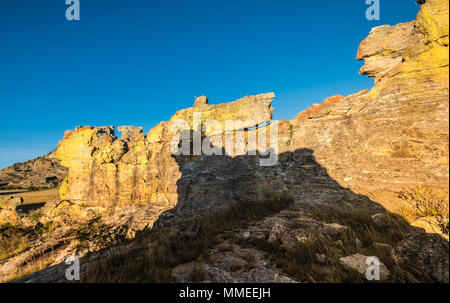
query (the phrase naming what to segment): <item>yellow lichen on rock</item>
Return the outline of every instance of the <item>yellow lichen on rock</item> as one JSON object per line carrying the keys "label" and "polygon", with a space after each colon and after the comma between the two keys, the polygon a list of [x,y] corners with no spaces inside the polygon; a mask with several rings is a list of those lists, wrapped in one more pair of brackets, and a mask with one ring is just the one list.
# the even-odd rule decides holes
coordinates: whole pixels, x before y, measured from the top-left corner
{"label": "yellow lichen on rock", "polygon": [[449,28],[449,0],[427,0],[421,7],[417,17],[416,26],[421,32],[425,34],[425,43],[427,44],[436,41],[438,44],[448,46]]}
{"label": "yellow lichen on rock", "polygon": [[63,139],[59,144],[54,156],[61,161],[61,166],[69,167],[73,165],[73,164],[69,162],[76,161],[73,163],[79,163],[79,160],[85,159],[89,159],[94,148],[91,145],[94,136],[97,132],[96,128],[87,127],[83,127],[72,131],[68,132]]}
{"label": "yellow lichen on rock", "polygon": [[59,190],[60,199],[63,200],[67,200],[69,196],[68,197],[69,187],[68,183],[69,185],[68,177],[65,177],[62,182],[60,187]]}

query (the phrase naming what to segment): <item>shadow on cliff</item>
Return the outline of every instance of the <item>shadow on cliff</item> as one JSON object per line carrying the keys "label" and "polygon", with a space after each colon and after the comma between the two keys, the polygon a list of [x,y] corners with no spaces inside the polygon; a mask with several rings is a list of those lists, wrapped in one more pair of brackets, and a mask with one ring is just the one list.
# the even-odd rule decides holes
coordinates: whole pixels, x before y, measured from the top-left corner
{"label": "shadow on cliff", "polygon": [[[329,176],[327,169],[319,164],[315,159],[313,150],[305,148],[279,154],[277,163],[272,166],[261,166],[259,161],[275,151],[269,149],[266,153],[262,154],[256,151],[250,152],[246,155],[230,157],[225,150],[216,148],[219,155],[200,156],[186,155],[172,155],[178,165],[182,176],[176,181],[178,199],[176,205],[171,209],[161,214],[159,218],[154,225],[154,229],[170,226],[179,220],[195,221],[196,217],[216,214],[244,201],[264,199],[267,194],[286,194],[292,197],[297,205],[306,210],[321,208],[343,212],[364,211],[371,214],[382,213],[387,213],[386,209],[378,203],[363,195],[355,193],[351,190],[343,187],[335,180]],[[407,225],[406,221],[399,216],[391,214]]]}
{"label": "shadow on cliff", "polygon": [[[292,197],[289,207],[304,211],[308,216],[315,213],[318,220],[328,223],[338,223],[349,226],[356,232],[350,237],[346,235],[343,244],[350,246],[342,249],[344,256],[357,252],[370,253],[369,249],[357,249],[354,244],[356,235],[362,239],[364,246],[374,244],[369,242],[375,240],[393,245],[401,241],[404,235],[413,234],[422,234],[422,230],[411,226],[400,216],[390,213],[378,203],[365,196],[343,187],[328,174],[327,170],[316,161],[312,150],[305,148],[279,154],[277,165],[264,167],[260,165],[260,159],[268,156],[260,153],[232,157],[226,154],[224,149],[220,150],[222,155],[200,156],[184,155],[172,156],[177,162],[181,176],[176,182],[178,199],[173,208],[161,214],[151,230],[145,230],[137,234],[135,244],[141,241],[156,241],[160,253],[146,253],[149,259],[142,260],[142,247],[122,253],[111,254],[110,246],[98,252],[110,257],[91,263],[89,257],[83,257],[79,262],[87,265],[89,269],[83,281],[87,282],[102,281],[108,282],[115,281],[168,281],[173,266],[196,260],[196,252],[208,250],[210,243],[201,245],[201,249],[197,248],[199,234],[205,234],[205,222],[202,218],[228,214],[219,221],[222,226],[206,225],[213,226],[215,235],[209,236],[208,241],[227,229],[237,227],[227,221],[234,222],[233,214],[241,218],[243,214],[227,211],[234,208],[239,211],[239,205],[254,201],[263,201],[267,196],[286,195]],[[48,280],[48,273],[57,273],[59,281],[64,281],[65,270],[69,266],[62,263],[18,281],[24,282],[30,279],[35,282],[44,282]],[[289,267],[283,270],[293,276],[304,268],[319,268],[318,274],[326,274],[328,266],[314,264],[315,251],[306,264],[294,265],[294,271]],[[395,221],[395,225],[379,226],[370,220],[374,214],[382,214],[389,217],[391,222]],[[274,248],[266,252],[281,259],[274,261],[284,264],[287,252]],[[264,216],[258,218],[252,217],[252,222],[264,220]],[[261,249],[267,249],[267,239],[261,245]],[[301,247],[303,251],[311,252],[311,247]],[[402,277],[396,277],[397,281],[410,281]],[[433,281],[429,274],[423,281]],[[161,234],[172,239],[161,240]],[[264,215],[274,215],[282,209]],[[156,274],[147,269],[155,267]],[[341,269],[342,265],[336,263],[335,268]],[[385,264],[395,268],[395,263]],[[365,236],[366,231],[373,234]],[[356,281],[362,282],[360,276]],[[342,275],[348,278],[349,273]]]}

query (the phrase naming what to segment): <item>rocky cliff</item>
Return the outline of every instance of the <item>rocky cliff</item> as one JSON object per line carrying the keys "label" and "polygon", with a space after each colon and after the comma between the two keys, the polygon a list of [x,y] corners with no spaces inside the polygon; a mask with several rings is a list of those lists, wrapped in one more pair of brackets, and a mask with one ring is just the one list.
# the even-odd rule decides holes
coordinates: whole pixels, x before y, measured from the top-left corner
{"label": "rocky cliff", "polygon": [[[298,171],[303,169],[308,158],[313,157],[338,184],[369,197],[391,209],[398,206],[397,196],[399,191],[417,186],[431,188],[437,191],[448,193],[449,130],[448,125],[448,1],[428,0],[421,8],[416,21],[401,24],[374,28],[358,49],[357,59],[365,61],[360,73],[375,78],[375,87],[346,97],[336,96],[328,99],[299,114],[295,120],[278,122],[278,152],[281,160],[273,167],[260,167],[253,157],[207,157],[203,155],[176,158],[170,151],[170,141],[175,134],[170,131],[173,124],[180,120],[188,121],[192,133],[196,131],[192,122],[194,113],[202,113],[202,122],[213,119],[223,123],[227,120],[253,121],[239,125],[247,138],[254,132],[270,132],[267,125],[254,130],[250,128],[272,121],[271,94],[246,97],[238,101],[210,106],[205,97],[197,99],[194,107],[177,112],[170,121],[161,123],[145,135],[140,128],[121,127],[122,137],[115,138],[113,127],[81,127],[66,134],[55,153],[62,165],[69,168],[69,174],[61,187],[61,198],[72,202],[103,207],[135,204],[186,207],[192,199],[197,207],[214,210],[216,206],[232,204],[244,196],[258,196],[264,191],[276,191],[301,192],[306,184],[313,182],[299,178]],[[226,129],[215,135],[226,136]]]}
{"label": "rocky cliff", "polygon": [[307,147],[313,150],[319,163],[328,169],[330,175],[343,185],[355,191],[369,194],[384,205],[395,197],[393,193],[404,188],[417,186],[433,188],[448,193],[449,126],[448,75],[449,71],[448,32],[448,1],[431,0],[422,5],[416,21],[390,26],[382,26],[374,28],[358,49],[357,58],[365,63],[360,72],[375,78],[375,87],[369,91],[363,91],[345,98],[339,96],[326,100],[321,104],[299,114],[293,125],[293,135],[290,141],[290,148]]}

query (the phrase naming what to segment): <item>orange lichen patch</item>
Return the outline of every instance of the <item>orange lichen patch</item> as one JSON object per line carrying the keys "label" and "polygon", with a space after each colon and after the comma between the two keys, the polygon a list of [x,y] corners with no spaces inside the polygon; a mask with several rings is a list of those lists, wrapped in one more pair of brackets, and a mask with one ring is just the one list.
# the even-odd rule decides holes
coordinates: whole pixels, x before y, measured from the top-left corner
{"label": "orange lichen patch", "polygon": [[68,138],[72,135],[74,131],[72,130],[68,130],[70,131],[66,131],[64,135],[63,139]]}
{"label": "orange lichen patch", "polygon": [[105,137],[102,143],[102,146],[106,146],[104,145],[108,144],[112,143],[113,139],[113,138],[108,136],[106,137]]}
{"label": "orange lichen patch", "polygon": [[316,104],[313,106],[298,114],[296,118],[298,120],[302,118],[307,118],[311,116],[317,115],[318,113],[323,111],[325,109],[329,108],[334,104],[341,102],[344,98],[343,96],[339,95],[334,95],[336,96],[329,97],[325,99],[322,103],[323,104]]}
{"label": "orange lichen patch", "polygon": [[344,97],[340,95],[334,95],[336,96],[329,97],[325,99],[322,103],[322,105],[328,104],[332,104],[340,102]]}
{"label": "orange lichen patch", "polygon": [[140,145],[142,142],[146,141],[147,136],[144,133],[140,133],[136,138],[136,140],[128,143],[128,146],[130,149],[136,146],[136,145]]}

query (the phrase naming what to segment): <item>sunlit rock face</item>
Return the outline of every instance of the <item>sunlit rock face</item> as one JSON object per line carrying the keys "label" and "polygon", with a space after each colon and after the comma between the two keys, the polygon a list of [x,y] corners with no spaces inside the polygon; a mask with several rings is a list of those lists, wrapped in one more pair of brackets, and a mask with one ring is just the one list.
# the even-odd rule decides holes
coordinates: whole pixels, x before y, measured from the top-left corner
{"label": "sunlit rock face", "polygon": [[343,98],[336,96],[299,114],[296,120],[291,122],[292,139],[288,140],[290,150],[306,147],[313,150],[317,161],[327,169],[329,174],[342,185],[371,196],[380,202],[395,201],[395,191],[416,186],[431,188],[448,193],[449,163],[449,99],[448,1],[429,0],[422,5],[416,21],[392,26],[382,26],[373,29],[370,34],[360,45],[357,57],[365,62],[360,72],[375,78],[375,87],[370,91],[365,91]]}
{"label": "sunlit rock face", "polygon": [[[170,146],[171,140],[177,133],[171,130],[172,124],[181,120],[189,124],[189,129],[194,129],[194,113],[201,113],[201,123],[211,120],[217,121],[223,124],[226,120],[240,121],[236,128],[243,129],[254,127],[272,120],[272,109],[271,105],[274,95],[271,93],[254,96],[249,96],[233,102],[214,105],[210,105],[199,97],[194,107],[179,111],[167,122],[161,122],[146,135],[142,133],[142,128],[124,127],[117,128],[122,132],[122,138],[116,138],[113,127],[80,127],[72,131],[67,132],[56,150],[56,157],[61,160],[61,165],[69,168],[69,174],[60,189],[62,199],[78,203],[84,203],[90,206],[117,206],[129,204],[156,204],[168,206],[174,206],[177,202],[177,180],[181,178],[180,168],[171,151]],[[184,161],[198,159],[199,156],[186,157]],[[216,135],[223,135],[224,130]]]}
{"label": "sunlit rock face", "polygon": [[390,208],[397,203],[396,192],[416,186],[427,187],[448,193],[449,164],[449,115],[448,1],[429,0],[422,5],[416,21],[374,28],[358,49],[357,58],[365,62],[360,72],[375,79],[375,88],[358,92],[349,96],[334,96],[298,114],[295,120],[278,122],[278,151],[280,158],[277,166],[260,168],[251,157],[208,157],[196,156],[177,158],[170,152],[170,142],[174,134],[169,131],[175,121],[186,120],[193,129],[194,113],[202,112],[202,122],[209,120],[241,120],[239,126],[249,134],[249,128],[260,126],[259,131],[269,128],[261,125],[272,120],[272,94],[249,96],[233,102],[214,105],[209,104],[206,97],[199,97],[193,107],[179,111],[167,122],[162,122],[145,135],[140,128],[121,127],[122,137],[116,139],[113,127],[81,127],[67,133],[55,152],[63,167],[69,167],[69,174],[61,186],[61,198],[76,203],[103,207],[133,204],[158,205],[170,208],[178,204],[188,208],[191,202],[199,212],[225,202],[233,203],[252,191],[287,191],[294,194],[304,191],[307,177],[320,183],[323,170],[312,170],[304,160],[313,157],[333,180],[355,192],[361,193]]}

